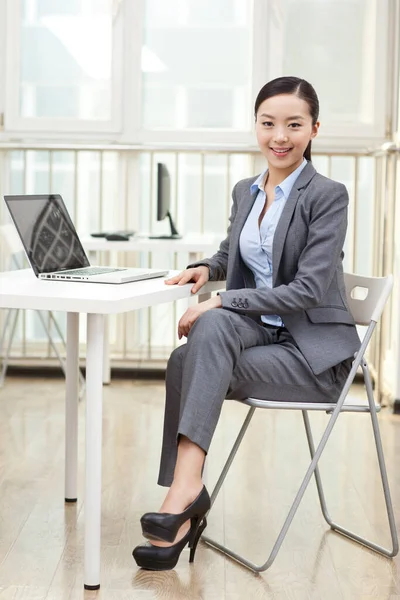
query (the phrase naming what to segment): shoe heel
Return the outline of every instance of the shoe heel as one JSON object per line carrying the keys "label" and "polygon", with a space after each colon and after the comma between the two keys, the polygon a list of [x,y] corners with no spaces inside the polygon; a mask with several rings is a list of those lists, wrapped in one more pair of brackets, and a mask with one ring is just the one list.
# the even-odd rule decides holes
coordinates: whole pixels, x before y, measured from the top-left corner
{"label": "shoe heel", "polygon": [[194,533],[189,542],[190,554],[189,559],[189,563],[195,562],[194,561],[194,559],[197,546],[199,540],[203,532],[207,525],[207,521],[205,517],[204,517],[200,523],[197,528],[194,529]]}

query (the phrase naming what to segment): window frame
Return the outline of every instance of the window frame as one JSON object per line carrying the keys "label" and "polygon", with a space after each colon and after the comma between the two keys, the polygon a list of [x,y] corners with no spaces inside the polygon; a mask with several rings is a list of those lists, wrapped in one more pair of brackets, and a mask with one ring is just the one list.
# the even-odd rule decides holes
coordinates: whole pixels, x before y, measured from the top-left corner
{"label": "window frame", "polygon": [[107,120],[93,120],[73,118],[58,118],[24,117],[19,115],[20,97],[20,68],[21,14],[21,0],[6,0],[6,13],[5,17],[6,27],[5,90],[5,130],[10,133],[27,134],[35,133],[39,137],[60,137],[60,133],[64,139],[66,134],[96,136],[103,134],[112,134],[114,138],[122,129],[121,112],[120,108],[122,101],[122,70],[119,66],[123,64],[123,22],[122,13],[117,2],[117,13],[114,17],[112,41],[112,67],[111,86],[112,90],[111,109],[111,118]]}
{"label": "window frame", "polygon": [[[130,44],[130,54],[125,55],[135,58],[130,65],[131,76],[129,79],[138,82],[135,101],[133,104],[135,111],[124,110],[124,130],[120,140],[122,142],[144,144],[232,144],[255,145],[254,132],[252,126],[247,130],[236,130],[220,128],[206,129],[187,129],[183,130],[165,129],[145,129],[141,126],[142,104],[143,98],[141,84],[141,50],[143,38],[143,19],[145,7],[145,0],[133,0],[125,4],[125,17],[129,22],[134,23],[134,33],[127,42],[126,49]],[[256,24],[265,19],[268,12],[268,0],[253,0],[254,5],[251,18],[253,35],[250,54],[251,82],[249,93],[250,107],[260,80],[265,84],[267,67],[266,53],[261,51],[262,44],[260,35],[254,35]],[[127,101],[128,96],[132,106],[132,96],[136,94],[131,85],[130,89],[125,96],[125,107],[129,106]],[[134,38],[137,44],[132,43]]]}
{"label": "window frame", "polygon": [[[246,147],[255,146],[254,126],[247,131],[239,131],[222,129],[204,130],[146,130],[141,127],[142,101],[141,76],[141,54],[145,0],[114,0],[119,14],[115,22],[117,36],[113,34],[113,45],[119,37],[120,45],[113,54],[113,88],[116,92],[113,98],[113,115],[110,121],[96,121],[31,118],[22,118],[17,114],[19,105],[19,48],[20,0],[0,0],[0,4],[6,4],[6,25],[3,29],[6,35],[5,84],[4,100],[5,126],[0,139],[32,137],[33,133],[36,139],[52,139],[115,142],[123,144],[157,144],[236,145]],[[374,110],[374,123],[370,125],[338,123],[330,126],[324,126],[315,142],[316,147],[363,149],[379,145],[390,137],[388,101],[392,84],[388,61],[390,50],[387,38],[393,7],[391,0],[376,0],[377,14],[374,45],[374,68],[370,75],[374,82],[375,95]],[[276,45],[279,40],[279,22],[277,28],[277,17],[279,13],[275,0],[254,0],[252,20],[253,26],[250,108],[258,91],[265,82],[281,74],[280,61],[276,51]],[[129,23],[129,35],[124,35],[124,23]],[[266,32],[264,23],[269,26]]]}

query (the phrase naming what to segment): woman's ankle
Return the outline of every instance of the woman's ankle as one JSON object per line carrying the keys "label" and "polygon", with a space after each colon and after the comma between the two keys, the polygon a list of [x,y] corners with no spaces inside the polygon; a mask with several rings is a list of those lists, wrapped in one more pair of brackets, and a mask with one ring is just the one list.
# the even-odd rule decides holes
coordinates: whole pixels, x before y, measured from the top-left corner
{"label": "woman's ankle", "polygon": [[176,478],[173,482],[170,489],[172,494],[182,496],[187,496],[191,498],[193,495],[193,501],[197,496],[203,487],[203,483],[201,478],[183,479]]}
{"label": "woman's ankle", "polygon": [[173,482],[163,503],[160,509],[160,512],[168,512],[177,513],[181,512],[191,504],[199,494],[203,486],[201,479],[188,482],[178,480]]}

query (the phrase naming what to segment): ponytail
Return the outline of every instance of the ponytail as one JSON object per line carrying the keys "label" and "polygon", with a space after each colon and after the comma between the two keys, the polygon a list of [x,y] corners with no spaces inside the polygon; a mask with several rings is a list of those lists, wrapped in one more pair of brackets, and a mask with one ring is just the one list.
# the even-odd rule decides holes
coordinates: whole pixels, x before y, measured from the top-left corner
{"label": "ponytail", "polygon": [[311,140],[310,140],[303,154],[304,158],[308,161],[311,162],[311,148],[312,144]]}

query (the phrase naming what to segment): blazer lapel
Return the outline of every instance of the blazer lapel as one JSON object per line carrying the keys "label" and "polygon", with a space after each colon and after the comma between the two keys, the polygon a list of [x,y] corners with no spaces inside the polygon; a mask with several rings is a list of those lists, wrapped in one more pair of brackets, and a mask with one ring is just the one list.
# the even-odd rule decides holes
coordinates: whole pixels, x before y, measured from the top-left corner
{"label": "blazer lapel", "polygon": [[[234,249],[233,265],[237,265],[239,261],[239,238],[245,222],[253,206],[255,201],[258,194],[258,189],[252,194],[249,187],[245,192],[244,196],[240,204],[235,220],[235,224],[234,231],[231,232],[231,236],[230,247]],[[256,176],[254,182],[257,178]]]}
{"label": "blazer lapel", "polygon": [[315,169],[310,162],[309,162],[300,174],[291,191],[287,200],[276,228],[273,240],[273,255],[272,259],[273,277],[273,287],[275,284],[278,270],[281,259],[287,233],[291,220],[292,216],[302,189],[305,187],[316,173]]}
{"label": "blazer lapel", "polygon": [[240,212],[237,213],[235,227],[240,236],[240,234],[247,218],[253,206],[258,194],[259,188],[252,194],[249,188],[246,192],[245,196],[242,202],[242,206]]}

